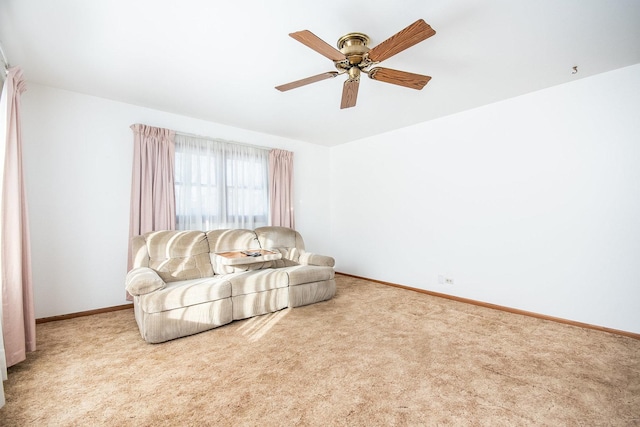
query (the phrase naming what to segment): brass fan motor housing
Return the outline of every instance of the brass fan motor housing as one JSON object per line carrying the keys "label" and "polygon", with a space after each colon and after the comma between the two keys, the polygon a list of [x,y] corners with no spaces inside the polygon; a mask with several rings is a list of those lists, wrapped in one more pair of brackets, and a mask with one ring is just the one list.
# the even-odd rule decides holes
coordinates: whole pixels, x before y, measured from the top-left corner
{"label": "brass fan motor housing", "polygon": [[370,50],[368,46],[370,39],[366,34],[355,32],[349,33],[343,36],[338,40],[337,45],[338,49],[344,54],[351,66],[359,65],[364,60],[365,56]]}

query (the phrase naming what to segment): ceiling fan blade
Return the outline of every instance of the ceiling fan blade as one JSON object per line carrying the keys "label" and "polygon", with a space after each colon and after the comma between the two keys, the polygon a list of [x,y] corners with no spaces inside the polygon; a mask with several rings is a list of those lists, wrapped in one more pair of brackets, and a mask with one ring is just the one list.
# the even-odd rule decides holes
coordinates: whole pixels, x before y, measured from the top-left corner
{"label": "ceiling fan blade", "polygon": [[382,42],[370,50],[368,56],[371,61],[376,62],[380,62],[428,38],[432,36],[436,33],[424,20],[420,19],[419,20]]}
{"label": "ceiling fan blade", "polygon": [[418,90],[420,90],[430,81],[431,77],[423,75],[379,67],[375,67],[369,71],[368,75],[372,79],[402,86]]}
{"label": "ceiling fan blade", "polygon": [[345,59],[345,55],[330,45],[308,30],[305,30],[297,32],[291,33],[289,35],[296,40],[319,53],[324,56],[333,61],[340,61]]}
{"label": "ceiling fan blade", "polygon": [[335,77],[340,73],[337,72],[326,72],[321,74],[309,77],[278,86],[274,87],[278,90],[282,92],[297,88],[306,85],[323,80]]}
{"label": "ceiling fan blade", "polygon": [[349,79],[344,82],[343,89],[341,104],[341,109],[353,107],[356,105],[358,91],[359,85],[359,79]]}

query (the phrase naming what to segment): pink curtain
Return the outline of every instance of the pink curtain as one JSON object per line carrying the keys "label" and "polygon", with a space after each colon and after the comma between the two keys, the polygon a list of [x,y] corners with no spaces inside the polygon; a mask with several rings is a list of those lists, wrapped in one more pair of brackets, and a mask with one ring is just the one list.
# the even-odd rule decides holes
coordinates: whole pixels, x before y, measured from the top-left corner
{"label": "pink curtain", "polygon": [[7,104],[6,140],[0,208],[1,231],[0,264],[2,287],[2,329],[7,366],[12,366],[26,359],[26,352],[36,351],[35,315],[33,301],[33,292],[31,266],[30,241],[26,194],[23,176],[20,101],[21,94],[26,88],[20,67],[9,68],[4,87]]}
{"label": "pink curtain", "polygon": [[[138,124],[133,124],[131,128],[134,134],[134,157],[133,166],[129,238],[151,231],[160,230],[175,230],[175,200],[174,177],[175,151],[175,131]],[[128,270],[132,269],[132,257],[131,248],[129,244]]]}
{"label": "pink curtain", "polygon": [[293,153],[285,150],[274,149],[269,152],[269,191],[271,215],[271,225],[295,228],[293,201]]}

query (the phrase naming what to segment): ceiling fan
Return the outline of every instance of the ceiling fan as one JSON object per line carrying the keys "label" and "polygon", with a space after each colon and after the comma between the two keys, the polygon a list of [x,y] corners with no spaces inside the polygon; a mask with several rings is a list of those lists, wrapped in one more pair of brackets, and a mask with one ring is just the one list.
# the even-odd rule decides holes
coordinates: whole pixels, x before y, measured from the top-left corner
{"label": "ceiling fan", "polygon": [[343,36],[338,40],[336,49],[309,31],[305,30],[288,34],[294,39],[333,61],[338,71],[330,71],[275,87],[280,91],[286,91],[343,74],[348,74],[348,79],[344,82],[341,103],[341,109],[354,107],[356,103],[361,72],[367,74],[371,79],[415,89],[420,90],[428,83],[431,77],[382,67],[371,67],[412,46],[432,36],[436,33],[424,20],[420,19],[371,49],[367,46],[370,40],[368,36],[362,33],[349,33]]}

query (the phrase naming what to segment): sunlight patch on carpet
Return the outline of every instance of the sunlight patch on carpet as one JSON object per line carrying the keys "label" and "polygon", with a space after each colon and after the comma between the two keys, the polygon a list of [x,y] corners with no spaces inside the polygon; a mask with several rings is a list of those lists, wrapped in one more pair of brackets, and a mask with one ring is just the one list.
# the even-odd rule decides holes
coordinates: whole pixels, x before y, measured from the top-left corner
{"label": "sunlight patch on carpet", "polygon": [[290,311],[290,309],[284,309],[277,312],[254,317],[246,320],[246,322],[238,329],[242,334],[244,336],[248,337],[250,342],[255,342],[261,339],[270,329],[287,315]]}

